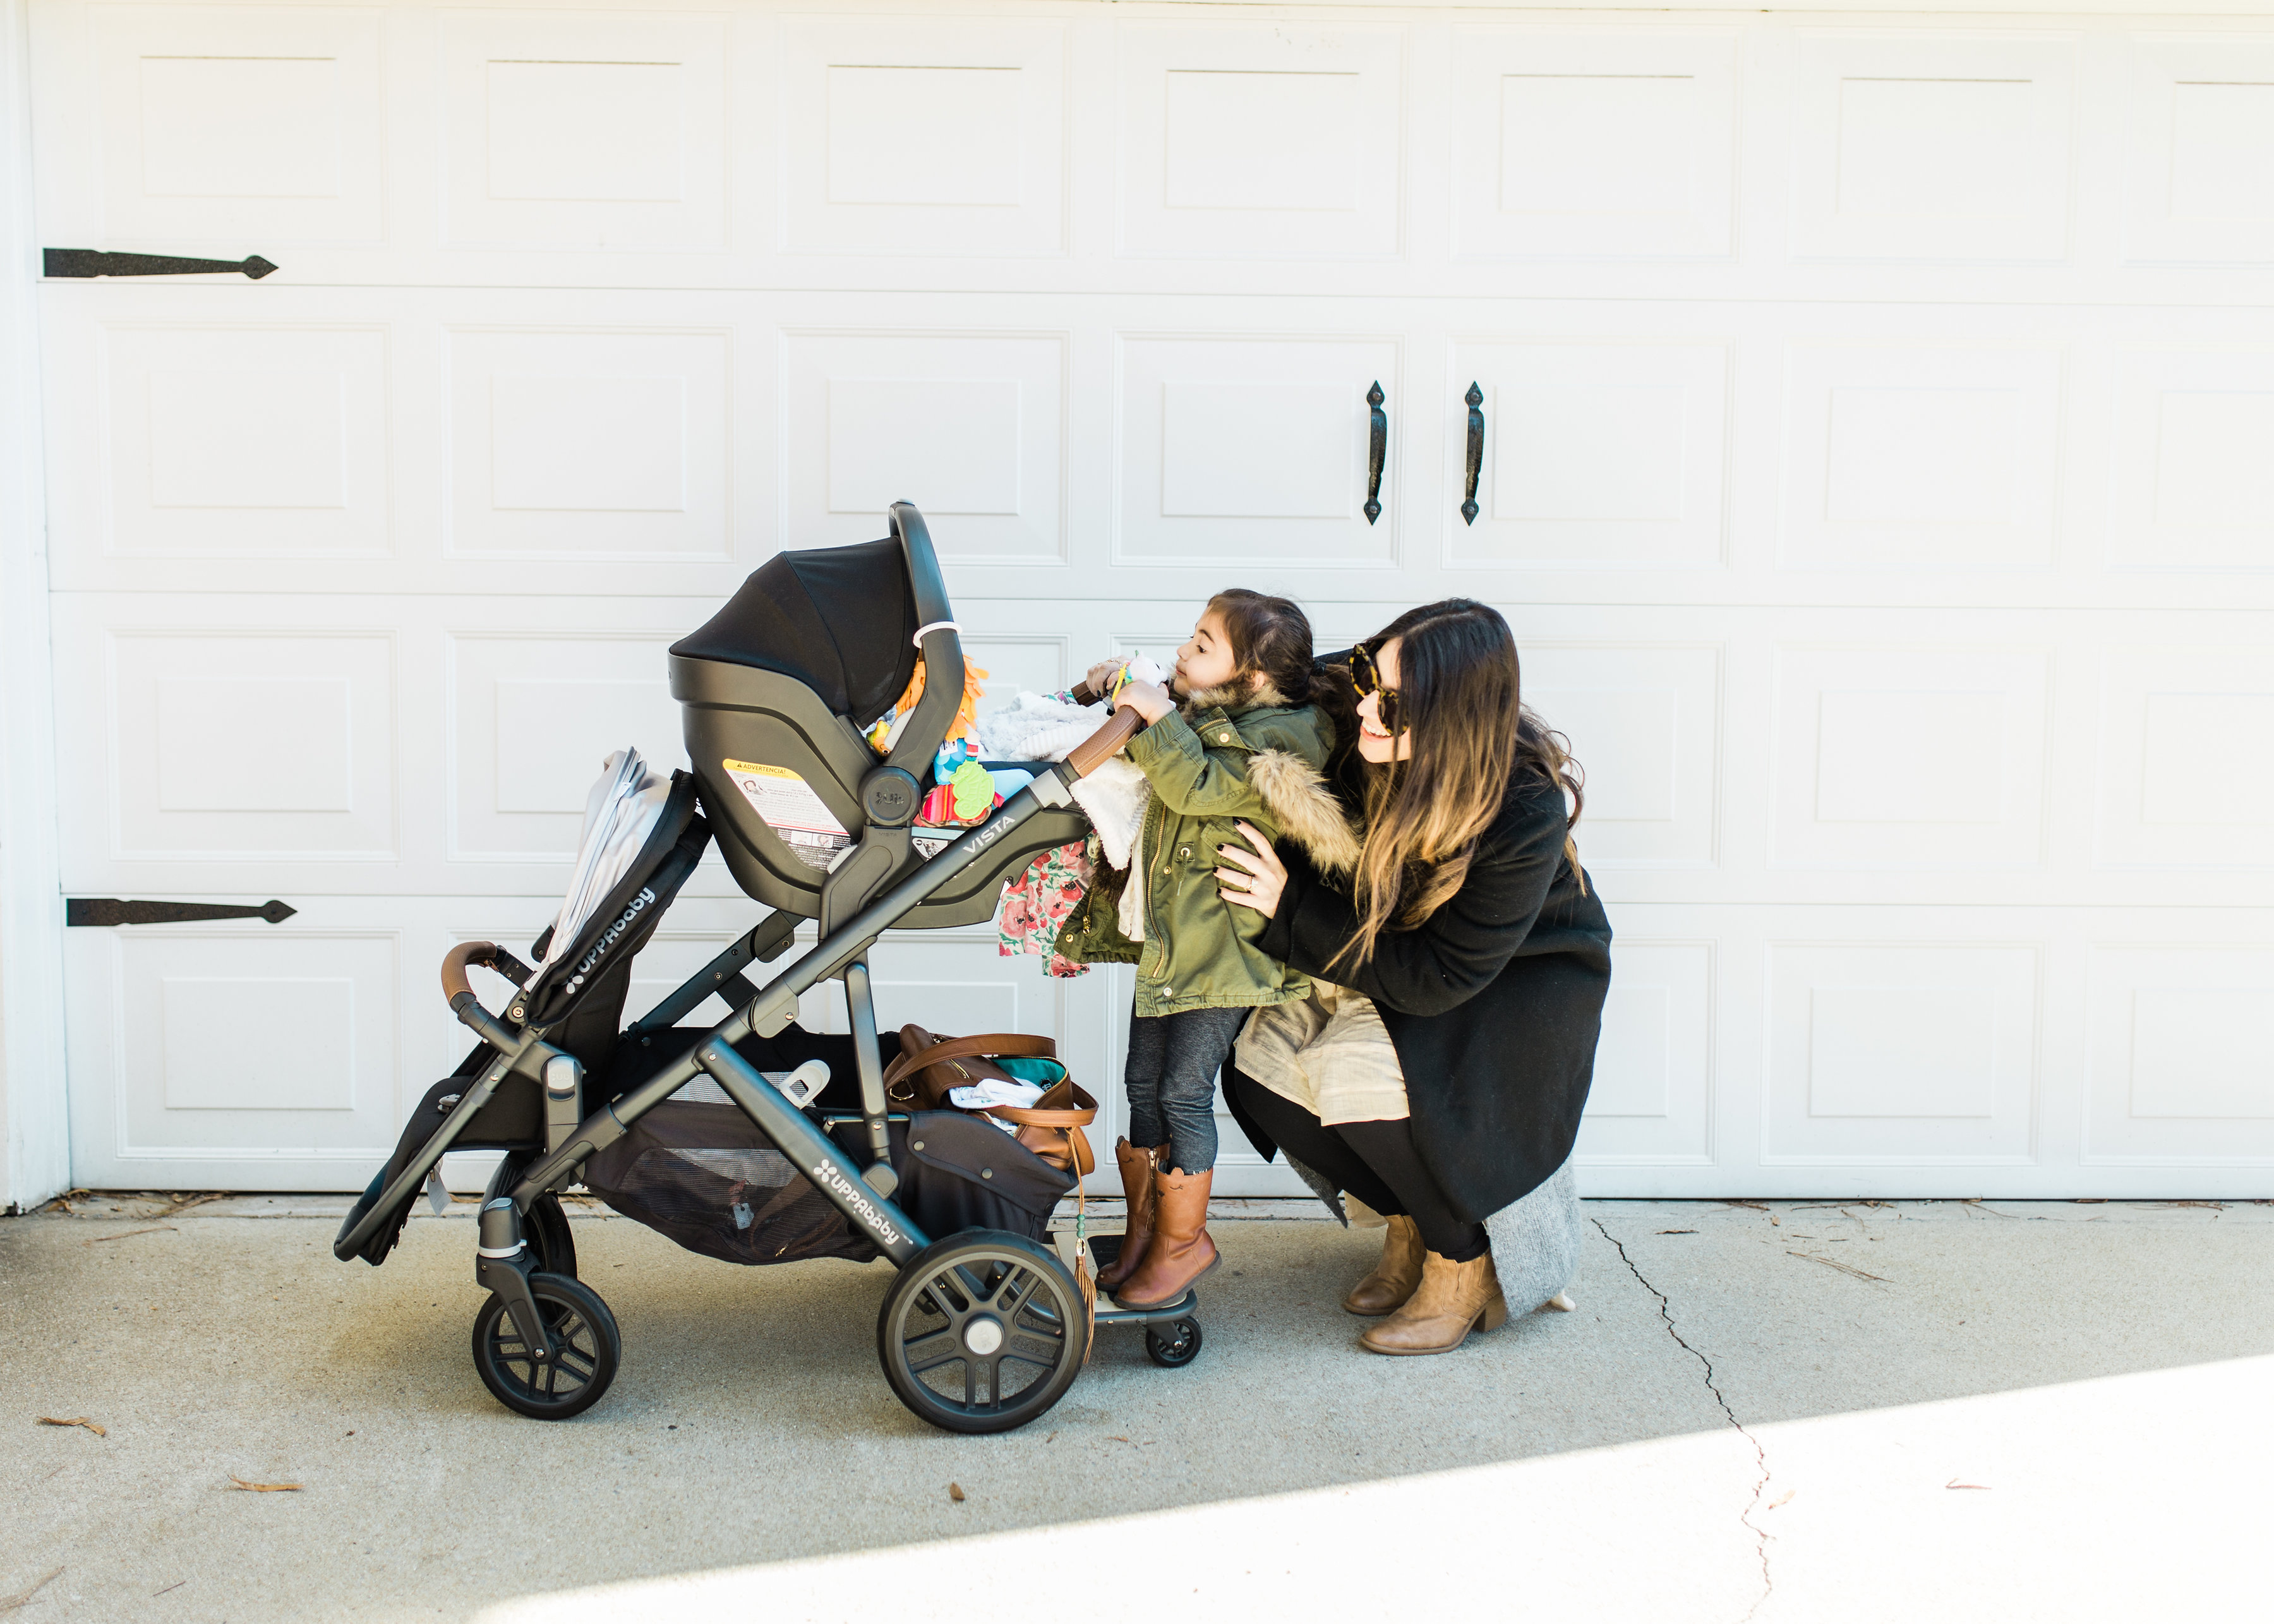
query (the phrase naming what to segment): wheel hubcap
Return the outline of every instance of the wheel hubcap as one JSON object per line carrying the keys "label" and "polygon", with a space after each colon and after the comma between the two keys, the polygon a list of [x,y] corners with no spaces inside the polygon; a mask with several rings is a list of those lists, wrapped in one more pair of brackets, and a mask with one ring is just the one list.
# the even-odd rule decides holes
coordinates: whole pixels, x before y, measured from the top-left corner
{"label": "wheel hubcap", "polygon": [[974,1355],[983,1357],[992,1355],[1000,1349],[1005,1339],[1005,1333],[1000,1322],[990,1317],[978,1317],[971,1320],[965,1328],[963,1337],[964,1345]]}

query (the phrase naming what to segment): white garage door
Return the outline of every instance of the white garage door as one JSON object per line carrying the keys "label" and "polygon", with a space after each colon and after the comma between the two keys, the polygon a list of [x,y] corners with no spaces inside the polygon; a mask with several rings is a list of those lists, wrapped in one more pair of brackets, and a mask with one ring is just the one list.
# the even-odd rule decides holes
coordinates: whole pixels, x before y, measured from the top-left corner
{"label": "white garage door", "polygon": [[[1002,688],[1056,686],[1105,648],[1170,649],[1208,591],[1237,583],[1297,591],[1333,642],[1457,591],[1502,605],[1519,631],[1531,700],[1570,735],[1592,779],[1581,846],[1621,936],[1583,1162],[1594,1193],[2253,1193],[2274,1162],[2274,33],[2231,19],[2202,34],[2117,19],[1810,18],[1020,4],[883,11],[31,4],[42,244],[274,260],[273,276],[47,282],[41,288],[64,886],[72,897],[290,903],[292,919],[69,931],[73,1172],[89,1184],[359,1186],[415,1095],[462,1048],[433,978],[454,939],[533,935],[561,889],[584,785],[616,743],[679,759],[661,651],[778,547],[872,538],[896,496],[930,513],[974,656]],[[877,957],[886,1019],[1058,1032],[1088,1080],[1112,1079],[1126,981],[1048,981],[975,931],[907,939]],[[714,864],[645,958],[651,996],[754,915]],[[1371,385],[1389,423],[1379,522],[1365,517]],[[1236,1151],[1222,1189],[1287,1187]]]}

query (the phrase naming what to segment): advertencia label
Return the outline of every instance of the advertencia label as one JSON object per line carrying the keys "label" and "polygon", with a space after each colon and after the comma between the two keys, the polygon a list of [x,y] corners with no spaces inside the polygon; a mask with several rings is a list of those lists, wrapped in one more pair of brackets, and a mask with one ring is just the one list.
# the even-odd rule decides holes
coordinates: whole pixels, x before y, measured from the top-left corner
{"label": "advertencia label", "polygon": [[787,768],[728,759],[720,764],[756,811],[808,866],[825,870],[839,853],[852,845],[849,833],[802,776]]}

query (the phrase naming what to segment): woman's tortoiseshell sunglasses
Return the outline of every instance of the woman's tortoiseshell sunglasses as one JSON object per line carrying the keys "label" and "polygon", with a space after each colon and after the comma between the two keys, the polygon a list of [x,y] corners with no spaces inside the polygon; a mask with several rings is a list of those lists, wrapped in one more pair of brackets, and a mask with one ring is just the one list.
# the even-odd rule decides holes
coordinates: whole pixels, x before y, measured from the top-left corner
{"label": "woman's tortoiseshell sunglasses", "polygon": [[1398,731],[1399,691],[1382,683],[1376,657],[1386,638],[1359,643],[1352,649],[1349,663],[1353,686],[1360,698],[1370,694],[1378,695],[1377,708],[1379,723],[1384,732],[1394,736]]}

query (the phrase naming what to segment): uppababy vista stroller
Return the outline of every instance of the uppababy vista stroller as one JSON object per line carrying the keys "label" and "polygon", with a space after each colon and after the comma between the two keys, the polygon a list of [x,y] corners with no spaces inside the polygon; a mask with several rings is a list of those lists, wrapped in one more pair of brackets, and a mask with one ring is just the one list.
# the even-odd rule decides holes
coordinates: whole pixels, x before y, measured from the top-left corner
{"label": "uppababy vista stroller", "polygon": [[[975,924],[991,917],[1004,883],[1041,852],[1087,835],[1069,786],[1118,751],[1138,724],[1124,710],[1062,763],[1019,763],[1034,780],[944,847],[910,831],[965,688],[960,638],[922,515],[898,503],[883,541],[776,556],[669,656],[692,771],[656,778],[626,751],[595,792],[568,906],[531,950],[536,970],[492,943],[462,944],[444,959],[441,982],[454,1013],[482,1040],[451,1077],[432,1088],[335,1239],[335,1256],[381,1263],[446,1151],[503,1149],[479,1213],[476,1281],[491,1293],[472,1328],[476,1368],[497,1398],[526,1416],[561,1420],[595,1403],[616,1375],[621,1341],[609,1308],[576,1277],[574,1243],[557,1194],[576,1183],[690,1248],[744,1263],[885,1256],[898,1268],[877,1318],[878,1355],[893,1391],[916,1415],[951,1432],[998,1432],[1028,1423],[1059,1400],[1086,1361],[1092,1319],[1075,1276],[1042,1241],[1052,1209],[1077,1180],[978,1116],[891,1109],[865,956],[886,929]],[[742,890],[774,911],[647,1014],[619,1031],[632,963],[713,838]],[[1199,1351],[1195,1297],[1154,1310],[1097,1312],[1096,1323],[1142,1325],[1156,1364],[1182,1365]],[[808,1033],[795,1024],[799,995],[829,979],[844,983],[850,1036]],[[922,696],[882,760],[862,735],[908,687],[920,648],[927,673]],[[819,940],[758,987],[743,972],[781,956],[803,919],[817,921]],[[468,983],[477,964],[516,983],[503,1016],[491,1015]],[[716,992],[737,1011],[709,1029],[674,1024]],[[833,1063],[830,1086],[811,1094],[817,1067],[785,1075],[815,1059]]]}

